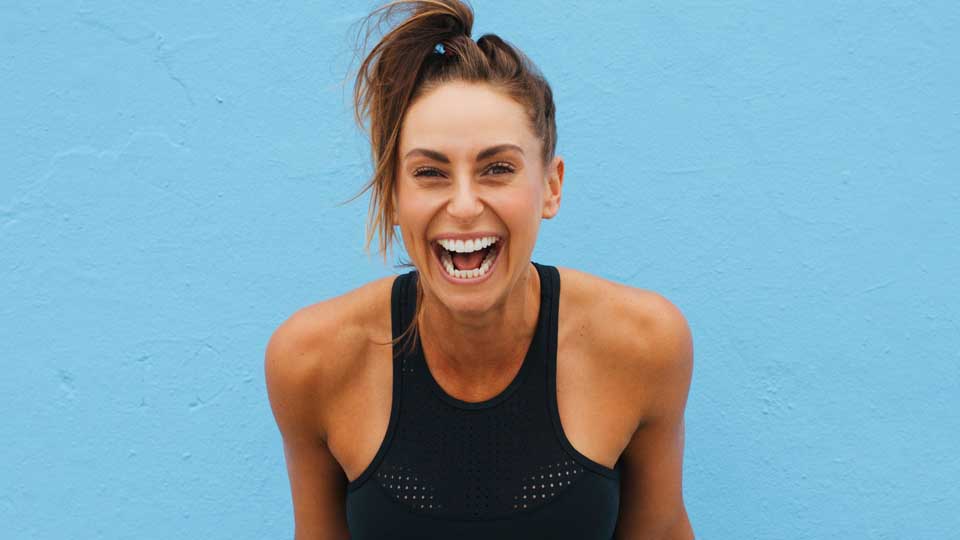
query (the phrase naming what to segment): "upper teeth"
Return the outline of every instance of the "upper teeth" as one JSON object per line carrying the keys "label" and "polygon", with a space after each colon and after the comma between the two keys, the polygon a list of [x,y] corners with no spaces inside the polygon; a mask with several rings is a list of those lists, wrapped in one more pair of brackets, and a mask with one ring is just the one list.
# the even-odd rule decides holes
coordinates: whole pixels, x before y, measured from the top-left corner
{"label": "upper teeth", "polygon": [[467,253],[483,249],[498,241],[498,237],[493,236],[467,240],[461,240],[441,239],[437,241],[445,250],[463,253]]}

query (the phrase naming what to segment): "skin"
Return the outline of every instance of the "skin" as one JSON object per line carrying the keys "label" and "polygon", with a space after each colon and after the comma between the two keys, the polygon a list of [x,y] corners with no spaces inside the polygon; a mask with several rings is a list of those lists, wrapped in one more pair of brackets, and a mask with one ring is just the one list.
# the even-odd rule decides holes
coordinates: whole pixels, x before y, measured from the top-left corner
{"label": "skin", "polygon": [[[470,402],[485,399],[489,388],[513,377],[534,334],[539,306],[539,278],[529,261],[538,234],[541,218],[551,219],[558,211],[563,175],[563,159],[556,157],[545,171],[540,158],[541,144],[530,130],[521,105],[483,84],[447,83],[411,105],[401,129],[396,221],[407,251],[420,273],[424,290],[424,306],[420,321],[425,357],[439,384],[453,394],[465,394]],[[433,250],[428,241],[443,233],[466,233],[491,230],[503,239],[494,276],[479,286],[450,283],[435,262]],[[477,162],[474,158],[481,150],[503,144],[516,145]],[[442,153],[450,163],[445,163],[415,150],[425,148]]]}
{"label": "skin", "polygon": [[[500,393],[516,374],[535,329],[539,307],[540,281],[530,259],[542,219],[551,219],[559,211],[564,171],[563,159],[558,156],[545,166],[540,159],[540,142],[530,130],[521,106],[486,84],[448,83],[421,97],[408,111],[402,124],[394,220],[410,258],[419,271],[425,295],[420,331],[425,358],[435,379],[448,394],[466,401],[481,401]],[[691,540],[694,536],[682,498],[683,417],[692,373],[693,351],[689,328],[679,309],[658,293],[608,281],[573,269],[558,267],[561,277],[557,345],[557,401],[563,432],[573,446],[588,458],[609,467],[622,459],[621,504],[615,539]],[[275,331],[266,349],[265,372],[271,406],[282,435],[294,507],[296,540],[348,538],[344,510],[346,483],[358,477],[373,459],[387,430],[391,399],[391,350],[390,292],[393,276],[298,310]],[[429,241],[440,233],[493,231],[505,241],[493,274],[483,284],[461,285],[447,282],[433,258]],[[475,160],[480,150],[506,143],[520,147]],[[436,155],[407,154],[418,147],[444,154],[446,163]]]}

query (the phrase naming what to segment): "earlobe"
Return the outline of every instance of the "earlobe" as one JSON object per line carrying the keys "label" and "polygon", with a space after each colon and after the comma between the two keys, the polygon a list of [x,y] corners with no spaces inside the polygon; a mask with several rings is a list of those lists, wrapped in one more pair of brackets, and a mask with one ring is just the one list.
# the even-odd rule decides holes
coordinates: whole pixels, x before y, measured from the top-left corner
{"label": "earlobe", "polygon": [[559,212],[560,196],[559,192],[555,194],[551,193],[544,202],[542,217],[546,219],[551,219]]}
{"label": "earlobe", "polygon": [[559,208],[559,200],[555,200],[557,201],[552,201],[545,205],[544,210],[542,217],[546,219],[551,219],[557,215]]}

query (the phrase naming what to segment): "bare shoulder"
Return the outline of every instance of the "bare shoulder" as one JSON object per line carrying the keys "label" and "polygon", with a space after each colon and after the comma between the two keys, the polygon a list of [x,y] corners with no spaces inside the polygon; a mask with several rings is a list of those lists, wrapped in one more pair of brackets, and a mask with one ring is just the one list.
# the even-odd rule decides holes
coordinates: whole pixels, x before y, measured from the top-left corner
{"label": "bare shoulder", "polygon": [[639,315],[646,317],[682,316],[679,309],[672,302],[662,295],[654,291],[620,283],[589,273],[566,267],[558,267],[561,277],[563,287],[580,296],[600,300],[602,306],[608,308],[632,309]]}
{"label": "bare shoulder", "polygon": [[607,330],[598,335],[615,344],[623,339],[625,346],[636,347],[638,340],[648,342],[677,336],[672,334],[687,332],[687,323],[680,309],[663,295],[654,291],[619,283],[585,272],[569,268],[558,268],[561,274],[563,299],[592,319],[604,322],[597,328]]}
{"label": "bare shoulder", "polygon": [[321,413],[344,392],[349,392],[353,382],[362,377],[365,371],[366,353],[373,344],[373,339],[390,335],[389,304],[393,275],[375,280],[343,294],[323,300],[299,309],[292,314],[275,329],[266,346],[264,366],[268,392],[282,431],[284,422],[294,422],[312,424],[322,441],[326,441],[325,420]]}
{"label": "bare shoulder", "polygon": [[619,283],[588,273],[568,268],[561,268],[561,280],[566,302],[573,308],[567,311],[582,313],[577,318],[582,338],[590,343],[591,357],[602,371],[612,375],[612,384],[623,386],[622,391],[637,397],[641,418],[647,418],[662,409],[676,406],[680,395],[685,399],[693,362],[692,337],[686,318],[678,307],[663,295],[654,291]]}

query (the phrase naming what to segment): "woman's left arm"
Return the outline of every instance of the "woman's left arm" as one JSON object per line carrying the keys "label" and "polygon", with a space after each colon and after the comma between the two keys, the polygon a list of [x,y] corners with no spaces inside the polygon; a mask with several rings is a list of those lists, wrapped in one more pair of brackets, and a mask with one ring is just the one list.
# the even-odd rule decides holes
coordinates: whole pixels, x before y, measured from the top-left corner
{"label": "woman's left arm", "polygon": [[632,334],[634,355],[642,356],[628,360],[641,364],[643,405],[642,418],[622,456],[620,512],[614,540],[693,540],[694,535],[684,504],[682,490],[682,470],[684,443],[684,413],[693,369],[693,344],[688,324],[679,309],[661,295],[647,291],[645,302],[635,302],[635,307],[644,304],[635,321],[641,321],[639,329],[635,323]]}

